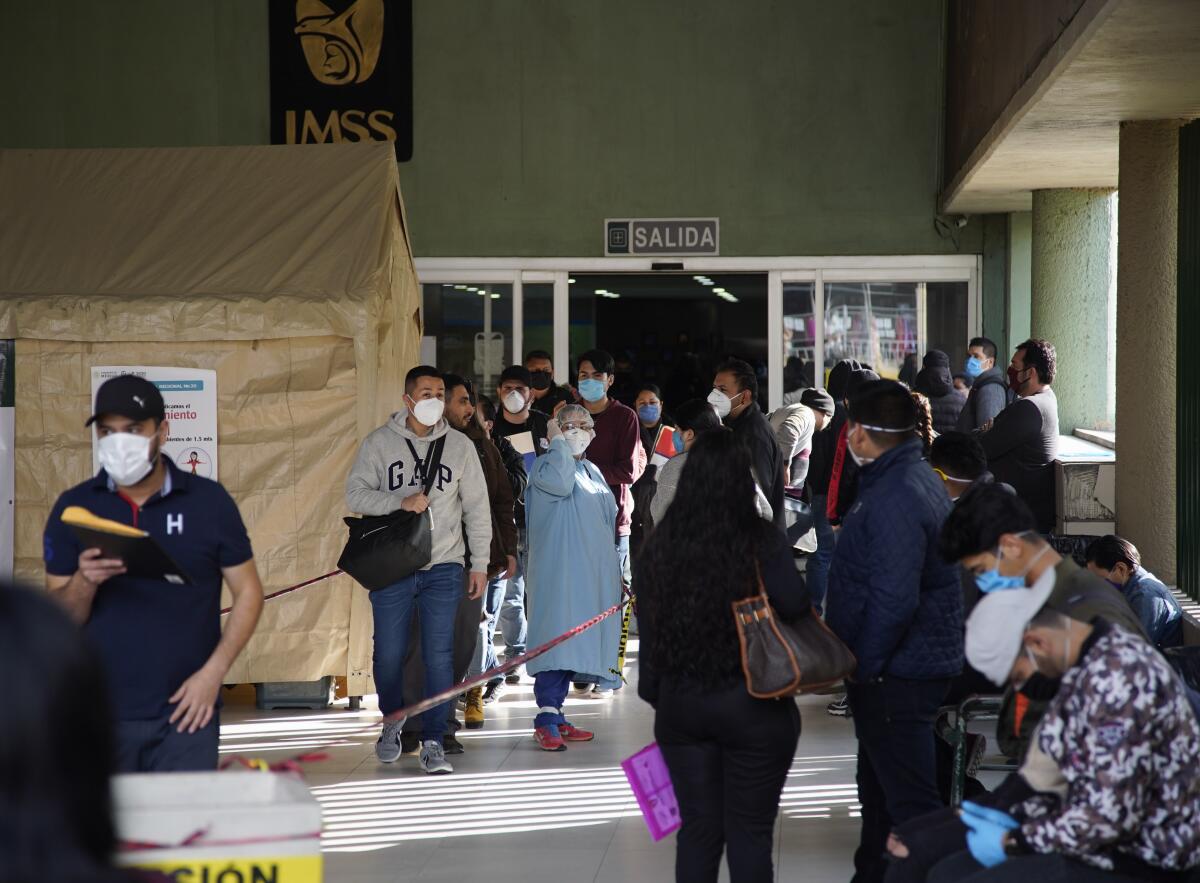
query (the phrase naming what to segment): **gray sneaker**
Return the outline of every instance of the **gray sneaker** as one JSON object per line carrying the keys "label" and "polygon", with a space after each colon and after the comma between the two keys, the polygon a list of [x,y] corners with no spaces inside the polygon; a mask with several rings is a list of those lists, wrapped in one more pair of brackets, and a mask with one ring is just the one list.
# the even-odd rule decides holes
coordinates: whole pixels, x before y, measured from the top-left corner
{"label": "gray sneaker", "polygon": [[419,759],[420,766],[427,774],[436,775],[453,773],[453,767],[446,761],[443,745],[437,740],[427,740],[422,743]]}
{"label": "gray sneaker", "polygon": [[404,720],[399,720],[385,720],[382,729],[380,736],[375,745],[376,756],[379,761],[385,763],[393,763],[402,755],[401,736]]}

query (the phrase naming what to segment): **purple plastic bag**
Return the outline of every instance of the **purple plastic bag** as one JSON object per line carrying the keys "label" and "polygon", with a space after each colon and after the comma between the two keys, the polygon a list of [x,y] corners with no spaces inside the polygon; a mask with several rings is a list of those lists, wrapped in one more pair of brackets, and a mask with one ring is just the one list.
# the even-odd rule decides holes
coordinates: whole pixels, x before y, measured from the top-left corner
{"label": "purple plastic bag", "polygon": [[659,841],[680,828],[681,822],[677,801],[666,764],[657,743],[653,743],[625,760],[621,764],[638,803],[653,840]]}

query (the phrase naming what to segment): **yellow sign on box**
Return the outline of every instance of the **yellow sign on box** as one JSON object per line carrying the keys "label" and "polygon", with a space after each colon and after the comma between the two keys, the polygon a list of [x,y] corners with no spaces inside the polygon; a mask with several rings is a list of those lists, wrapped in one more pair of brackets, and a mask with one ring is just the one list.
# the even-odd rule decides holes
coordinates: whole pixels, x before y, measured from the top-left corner
{"label": "yellow sign on box", "polygon": [[193,859],[183,858],[173,861],[162,861],[146,863],[131,863],[133,867],[156,871],[170,877],[178,883],[322,883],[322,859],[320,855],[300,856]]}

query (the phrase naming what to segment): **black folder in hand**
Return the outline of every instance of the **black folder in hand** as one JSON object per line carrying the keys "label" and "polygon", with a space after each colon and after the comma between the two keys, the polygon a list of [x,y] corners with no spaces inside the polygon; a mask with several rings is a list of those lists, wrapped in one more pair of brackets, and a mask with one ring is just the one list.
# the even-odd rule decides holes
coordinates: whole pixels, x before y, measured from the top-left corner
{"label": "black folder in hand", "polygon": [[85,549],[99,548],[105,558],[120,559],[124,564],[128,576],[144,579],[160,580],[179,585],[191,585],[192,581],[159,544],[146,532],[122,523],[97,517],[82,507],[73,506],[65,509],[61,517],[62,522],[69,526]]}

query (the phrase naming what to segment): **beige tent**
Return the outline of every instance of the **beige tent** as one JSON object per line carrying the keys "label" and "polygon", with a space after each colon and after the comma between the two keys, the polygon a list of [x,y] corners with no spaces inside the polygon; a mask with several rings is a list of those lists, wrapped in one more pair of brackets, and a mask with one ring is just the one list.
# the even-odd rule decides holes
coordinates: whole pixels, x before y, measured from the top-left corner
{"label": "beige tent", "polygon": [[[83,424],[90,410],[90,366],[128,364],[216,369],[218,379],[220,480],[237,500],[248,526],[267,592],[333,570],[345,535],[342,485],[360,439],[395,409],[402,372],[416,360],[419,344],[419,303],[392,145],[372,144],[176,149],[0,151],[0,338],[16,338],[16,566],[18,578],[41,582],[41,528],[58,493],[91,473],[91,439]],[[348,675],[351,693],[369,692],[371,619],[365,593],[343,576],[269,602],[256,636],[230,674],[230,682],[309,680],[326,675]]]}

